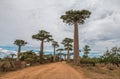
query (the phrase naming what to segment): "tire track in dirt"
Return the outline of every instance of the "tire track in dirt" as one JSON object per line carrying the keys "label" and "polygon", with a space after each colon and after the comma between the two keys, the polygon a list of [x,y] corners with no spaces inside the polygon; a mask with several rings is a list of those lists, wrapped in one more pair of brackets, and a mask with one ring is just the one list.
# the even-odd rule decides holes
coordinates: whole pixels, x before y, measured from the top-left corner
{"label": "tire track in dirt", "polygon": [[26,68],[25,69],[12,72],[11,72],[7,74],[2,77],[0,77],[0,79],[88,79],[86,78],[85,78],[83,74],[78,72],[73,68],[69,66],[69,65],[64,62],[57,62],[59,63],[55,63],[43,65],[37,66]]}

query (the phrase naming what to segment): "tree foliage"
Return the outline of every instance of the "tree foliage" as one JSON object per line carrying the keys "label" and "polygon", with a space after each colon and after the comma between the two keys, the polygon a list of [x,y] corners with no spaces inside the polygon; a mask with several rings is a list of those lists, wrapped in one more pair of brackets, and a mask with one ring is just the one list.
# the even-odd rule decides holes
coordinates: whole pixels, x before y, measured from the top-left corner
{"label": "tree foliage", "polygon": [[119,66],[120,60],[120,48],[116,47],[114,47],[110,50],[107,50],[104,55],[100,57],[100,62],[102,63],[109,64],[109,63],[114,65],[115,63],[118,67]]}
{"label": "tree foliage", "polygon": [[20,46],[24,46],[28,43],[23,40],[17,39],[14,41],[14,43],[15,45]]}
{"label": "tree foliage", "polygon": [[37,62],[38,60],[37,61],[37,56],[35,52],[32,51],[34,50],[29,50],[31,51],[22,52],[21,55],[21,61],[26,61],[28,63],[32,63],[30,64]]}
{"label": "tree foliage", "polygon": [[52,46],[55,48],[59,47],[59,45],[57,41],[52,41]]}
{"label": "tree foliage", "polygon": [[52,41],[53,39],[52,40],[52,35],[50,35],[50,33],[44,30],[40,30],[39,33],[36,34],[32,36],[32,38],[38,40],[46,42]]}
{"label": "tree foliage", "polygon": [[76,20],[79,24],[83,24],[85,21],[87,17],[88,19],[91,13],[90,11],[86,10],[80,10],[82,11],[76,10],[68,10],[70,11],[66,11],[65,15],[62,15],[60,18],[64,20],[62,21],[68,24],[73,25],[75,21],[76,23]]}

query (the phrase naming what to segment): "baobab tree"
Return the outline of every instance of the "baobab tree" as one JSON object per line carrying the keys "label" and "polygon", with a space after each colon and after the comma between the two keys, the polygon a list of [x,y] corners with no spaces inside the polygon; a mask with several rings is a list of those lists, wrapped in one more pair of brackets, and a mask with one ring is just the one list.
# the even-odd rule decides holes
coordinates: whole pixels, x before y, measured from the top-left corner
{"label": "baobab tree", "polygon": [[69,38],[65,38],[62,42],[63,46],[64,45],[66,51],[67,49],[67,62],[70,62],[70,51],[72,48],[73,39]]}
{"label": "baobab tree", "polygon": [[80,60],[79,57],[80,59],[79,54],[79,41],[78,28],[78,24],[84,24],[86,19],[89,18],[89,17],[91,13],[90,11],[86,10],[80,10],[82,11],[78,10],[68,10],[70,11],[66,11],[65,15],[63,15],[60,17],[63,21],[64,22],[70,25],[74,25],[74,62],[77,66],[78,65],[80,64]]}
{"label": "baobab tree", "polygon": [[14,44],[18,46],[18,50],[17,57],[17,61],[21,60],[20,59],[20,57],[21,47],[26,45],[28,43],[23,40],[18,39],[14,41]]}
{"label": "baobab tree", "polygon": [[60,48],[55,51],[57,51],[61,52],[58,54],[60,55],[59,58],[60,56],[59,61],[62,61],[62,51],[65,49]]}
{"label": "baobab tree", "polygon": [[83,56],[84,58],[88,58],[88,55],[91,50],[90,47],[91,46],[85,45],[83,49],[84,55]]}
{"label": "baobab tree", "polygon": [[36,34],[32,36],[32,38],[37,40],[40,41],[41,41],[40,46],[40,56],[39,54],[40,59],[40,63],[43,63],[43,58],[44,60],[43,56],[44,42],[49,42],[53,40],[52,38],[52,34],[51,36],[50,33],[44,30],[40,30],[39,33]]}
{"label": "baobab tree", "polygon": [[54,41],[52,41],[52,45],[54,49],[54,54],[53,59],[54,63],[56,60],[56,54],[55,51],[56,53],[56,48],[59,47],[58,42]]}

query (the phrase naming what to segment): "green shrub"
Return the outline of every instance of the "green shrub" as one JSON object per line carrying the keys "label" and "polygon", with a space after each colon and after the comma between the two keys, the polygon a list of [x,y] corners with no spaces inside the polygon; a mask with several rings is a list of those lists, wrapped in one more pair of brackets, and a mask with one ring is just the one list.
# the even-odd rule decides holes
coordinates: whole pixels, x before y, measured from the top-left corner
{"label": "green shrub", "polygon": [[1,63],[0,61],[0,71],[9,71],[11,69],[11,65],[10,62],[6,61],[2,61]]}

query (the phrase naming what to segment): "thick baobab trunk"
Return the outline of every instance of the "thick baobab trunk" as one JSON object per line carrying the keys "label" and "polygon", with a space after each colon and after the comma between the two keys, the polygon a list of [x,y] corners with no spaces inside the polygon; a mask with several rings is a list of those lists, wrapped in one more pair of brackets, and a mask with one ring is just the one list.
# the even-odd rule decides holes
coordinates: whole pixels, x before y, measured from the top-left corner
{"label": "thick baobab trunk", "polygon": [[20,56],[21,46],[18,46],[18,50],[17,61],[20,61]]}
{"label": "thick baobab trunk", "polygon": [[54,56],[53,60],[55,63],[56,59],[55,48],[54,46]]}
{"label": "thick baobab trunk", "polygon": [[70,62],[70,56],[69,49],[68,47],[67,58],[67,62]]}
{"label": "thick baobab trunk", "polygon": [[40,52],[40,63],[42,63],[43,59],[43,51],[44,41],[41,41]]}
{"label": "thick baobab trunk", "polygon": [[80,63],[79,50],[79,40],[78,27],[78,22],[74,22],[74,63],[77,65],[81,64]]}

